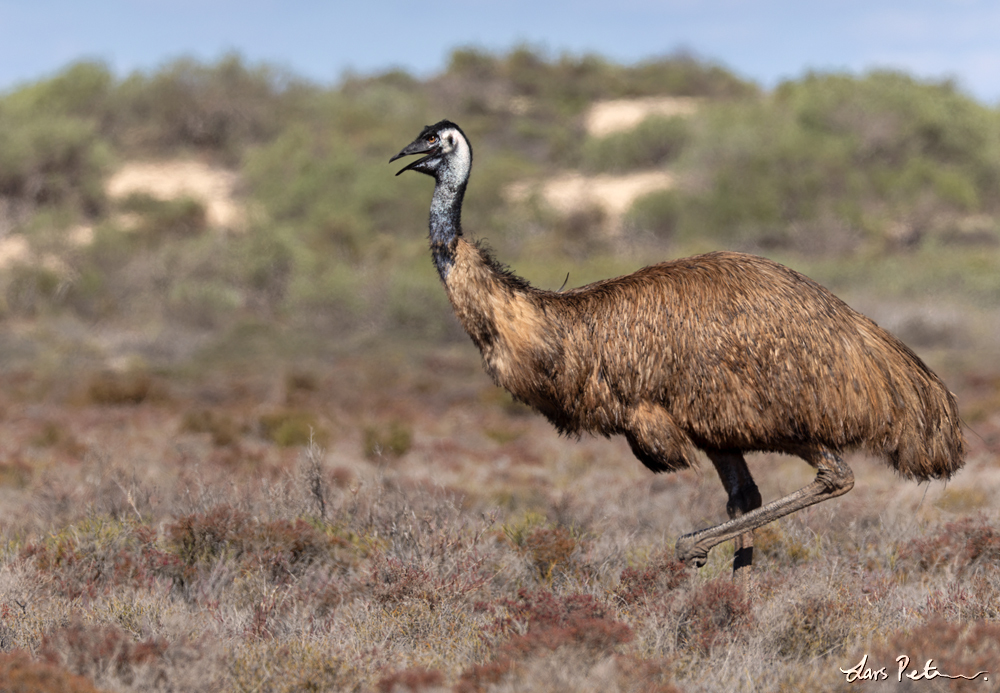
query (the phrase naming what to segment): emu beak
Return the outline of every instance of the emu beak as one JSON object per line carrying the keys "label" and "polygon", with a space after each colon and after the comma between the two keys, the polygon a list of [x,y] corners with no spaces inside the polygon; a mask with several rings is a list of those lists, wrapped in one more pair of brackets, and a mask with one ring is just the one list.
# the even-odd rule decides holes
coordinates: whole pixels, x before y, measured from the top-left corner
{"label": "emu beak", "polygon": [[394,175],[398,176],[405,171],[410,170],[429,159],[437,150],[437,146],[428,146],[422,140],[418,139],[403,149],[389,160],[390,163],[405,156],[428,153],[429,152],[428,156],[415,160],[399,171]]}

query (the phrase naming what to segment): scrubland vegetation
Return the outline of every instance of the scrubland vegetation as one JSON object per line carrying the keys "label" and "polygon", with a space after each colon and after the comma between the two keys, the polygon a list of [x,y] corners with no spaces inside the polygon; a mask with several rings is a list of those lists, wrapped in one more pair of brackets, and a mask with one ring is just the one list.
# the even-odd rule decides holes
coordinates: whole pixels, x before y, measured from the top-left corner
{"label": "scrubland vegetation", "polygon": [[[721,68],[679,55],[632,66],[517,49],[501,56],[459,49],[443,73],[422,82],[403,72],[348,77],[328,88],[232,56],[212,65],[183,61],[120,79],[99,63],[83,63],[0,96],[0,691],[588,691],[988,690],[1000,676],[1000,475],[1000,111],[969,99],[951,84],[922,82],[903,74],[808,75],[767,93]],[[725,496],[711,468],[654,477],[633,458],[623,440],[560,440],[545,422],[492,386],[449,309],[424,245],[430,182],[385,164],[425,124],[447,117],[464,126],[477,157],[463,220],[469,234],[488,240],[502,260],[540,286],[578,285],[671,257],[725,247],[766,254],[809,274],[907,341],[958,393],[970,447],[968,467],[946,485],[904,483],[877,461],[851,456],[858,483],[850,494],[757,531],[755,577],[748,590],[730,581],[731,547],[716,548],[704,569],[688,569],[671,560],[675,537],[724,518]],[[539,182],[565,170],[611,175],[669,169],[677,185],[636,199],[614,234],[599,207],[561,215],[538,193],[514,202],[511,183]],[[238,219],[213,222],[203,198],[108,194],[107,180],[127,162],[193,159],[237,174]],[[600,138],[586,134],[585,113],[598,100],[670,96],[698,97],[695,115],[653,118]],[[798,459],[759,455],[750,461],[766,501],[806,484],[812,471]],[[918,671],[929,658],[947,675],[989,671],[988,680],[896,681],[900,654]],[[885,666],[888,680],[848,682],[844,673],[865,657],[872,672]]]}

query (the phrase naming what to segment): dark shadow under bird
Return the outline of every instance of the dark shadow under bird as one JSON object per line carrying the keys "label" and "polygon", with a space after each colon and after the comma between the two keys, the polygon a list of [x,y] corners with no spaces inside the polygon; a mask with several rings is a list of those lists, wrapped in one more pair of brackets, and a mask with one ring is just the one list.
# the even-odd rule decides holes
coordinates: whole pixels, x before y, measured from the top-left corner
{"label": "dark shadow under bird", "polygon": [[[807,506],[845,493],[853,487],[853,474],[841,455],[858,448],[882,458],[907,479],[949,478],[964,464],[964,444],[955,397],[910,348],[809,278],[771,260],[742,253],[718,252],[657,264],[627,275],[559,293],[537,289],[504,268],[482,247],[462,237],[461,209],[472,166],[472,148],[460,127],[446,120],[427,127],[393,159],[422,154],[399,172],[418,171],[436,179],[430,210],[430,246],[433,260],[458,319],[481,352],[485,369],[497,384],[544,415],[563,434],[624,435],[637,459],[656,473],[691,467],[700,448],[713,463],[728,494],[728,522],[680,537],[676,549],[678,558],[702,566],[711,547],[730,539],[736,540],[735,570],[751,565],[753,529]],[[814,482],[764,506],[743,454],[757,451],[786,453],[801,457],[818,471]]]}

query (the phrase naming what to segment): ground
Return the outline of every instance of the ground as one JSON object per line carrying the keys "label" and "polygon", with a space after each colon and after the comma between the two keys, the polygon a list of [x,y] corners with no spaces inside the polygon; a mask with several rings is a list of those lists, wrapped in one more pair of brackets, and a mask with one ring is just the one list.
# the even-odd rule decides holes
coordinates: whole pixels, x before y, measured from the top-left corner
{"label": "ground", "polygon": [[[566,691],[656,691],[987,690],[1000,675],[1000,376],[991,358],[993,317],[971,324],[942,303],[932,310],[867,298],[863,308],[892,329],[910,333],[959,398],[969,444],[967,466],[949,482],[907,483],[878,460],[849,454],[857,483],[850,493],[757,530],[754,575],[746,588],[730,581],[731,546],[713,548],[706,567],[694,570],[672,560],[677,536],[725,520],[726,495],[710,464],[670,475],[654,475],[633,458],[624,439],[567,439],[489,382],[470,341],[332,349],[326,358],[221,363],[209,368],[158,368],[123,354],[109,360],[47,356],[0,371],[0,686],[15,680],[25,691]],[[110,180],[109,195],[193,196],[205,204],[214,229],[240,231],[239,182],[232,172],[192,160],[126,164]],[[619,178],[565,174],[549,181],[542,194],[557,209],[591,199],[615,219],[637,195],[673,183],[668,172]],[[813,471],[798,458],[755,454],[748,460],[766,502],[809,483]],[[975,680],[896,681],[900,655],[917,671],[930,659],[946,674],[976,676]],[[8,320],[3,336],[11,364],[38,326],[25,318]],[[591,128],[626,127],[635,104],[595,107]],[[102,355],[135,336],[99,324],[91,336]],[[0,256],[42,263],[7,237]],[[45,329],[50,342],[80,326],[58,320]],[[694,102],[646,103],[686,114]],[[89,243],[86,229],[79,229],[74,242]]]}
{"label": "ground", "polygon": [[[915,662],[933,656],[943,672],[971,674],[974,667],[997,670],[1000,536],[996,521],[1000,411],[984,411],[973,425],[968,466],[952,481],[919,485],[901,480],[877,460],[851,456],[858,483],[851,493],[758,530],[755,576],[748,592],[729,581],[730,547],[715,548],[705,569],[690,570],[671,560],[677,535],[725,519],[725,495],[710,465],[672,475],[654,476],[631,456],[623,440],[559,438],[544,421],[508,399],[481,375],[471,344],[404,357],[380,354],[345,356],[335,364],[282,372],[222,374],[192,382],[145,373],[95,374],[71,386],[22,374],[8,377],[2,389],[0,518],[8,544],[0,569],[5,649],[26,648],[61,669],[109,690],[493,690],[782,690],[847,688],[844,673],[866,654],[881,667],[905,651]],[[810,481],[809,466],[794,457],[754,456],[749,462],[767,501]],[[966,403],[992,402],[998,385],[969,375],[952,380]],[[971,628],[986,629],[972,654],[936,638],[940,629],[953,629],[957,638]]]}

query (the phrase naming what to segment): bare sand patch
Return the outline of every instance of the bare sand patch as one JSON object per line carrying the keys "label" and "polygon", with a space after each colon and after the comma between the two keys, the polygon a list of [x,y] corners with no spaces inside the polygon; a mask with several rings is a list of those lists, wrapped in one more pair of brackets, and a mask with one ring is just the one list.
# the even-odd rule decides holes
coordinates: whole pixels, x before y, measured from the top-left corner
{"label": "bare sand patch", "polygon": [[0,238],[0,269],[4,269],[18,264],[39,266],[61,276],[68,276],[73,272],[68,265],[60,258],[50,253],[39,255],[33,252],[27,238],[19,233]]}
{"label": "bare sand patch", "polygon": [[602,175],[588,176],[578,172],[564,172],[540,184],[535,181],[523,181],[510,186],[507,193],[512,201],[523,201],[540,187],[542,197],[548,205],[561,214],[597,207],[605,214],[608,220],[607,231],[612,234],[621,232],[621,219],[636,199],[649,193],[673,188],[676,177],[667,171],[655,170],[638,172],[622,175]]}
{"label": "bare sand patch", "polygon": [[0,239],[0,267],[7,267],[13,264],[26,261],[30,256],[30,248],[27,239],[22,235],[18,234],[16,235],[9,235]]}
{"label": "bare sand patch", "polygon": [[[621,219],[636,199],[652,192],[671,189],[676,183],[676,176],[664,170],[651,170],[618,175],[600,175],[590,176],[574,171],[563,172],[545,181],[522,181],[510,186],[507,191],[509,200],[516,202],[527,199],[538,189],[544,201],[557,212],[564,214],[595,207],[601,210],[607,217],[606,229],[611,235],[622,231]],[[648,98],[613,100],[597,102],[590,108],[585,117],[586,132],[591,136],[601,137],[634,127],[650,116],[690,116],[696,112],[703,100],[695,97],[652,97]]]}
{"label": "bare sand patch", "polygon": [[[235,230],[241,229],[245,217],[241,207],[234,197],[239,178],[236,172],[195,160],[179,159],[161,161],[127,162],[107,180],[105,191],[113,199],[120,199],[134,193],[144,193],[160,199],[168,200],[186,196],[196,199],[205,205],[208,224],[214,227]],[[54,256],[35,257],[26,237],[20,234],[10,234],[0,237],[0,269],[19,263],[34,263],[62,273],[69,270]],[[66,239],[75,246],[89,245],[93,241],[94,231],[92,224],[80,224],[68,230]]]}
{"label": "bare sand patch", "polygon": [[234,199],[238,176],[236,172],[199,161],[182,159],[162,161],[127,162],[109,179],[106,189],[108,195],[113,198],[122,198],[134,193],[145,193],[161,199],[174,199],[186,196],[201,201],[205,206],[209,225],[231,229],[239,227],[243,219],[242,211]]}
{"label": "bare sand patch", "polygon": [[585,126],[589,136],[601,137],[634,127],[648,117],[654,115],[667,117],[676,116],[689,116],[694,114],[702,103],[701,99],[694,97],[649,97],[649,98],[614,100],[598,102],[591,107],[586,115]]}

